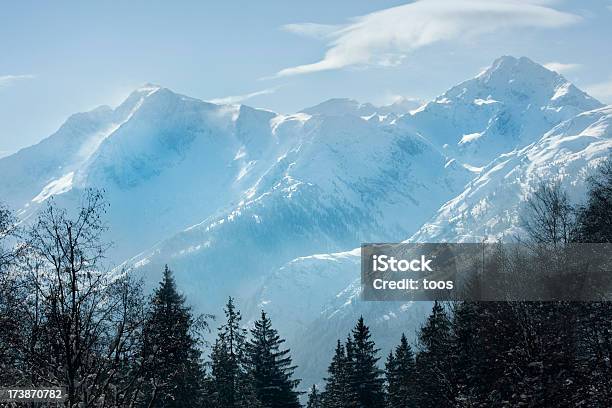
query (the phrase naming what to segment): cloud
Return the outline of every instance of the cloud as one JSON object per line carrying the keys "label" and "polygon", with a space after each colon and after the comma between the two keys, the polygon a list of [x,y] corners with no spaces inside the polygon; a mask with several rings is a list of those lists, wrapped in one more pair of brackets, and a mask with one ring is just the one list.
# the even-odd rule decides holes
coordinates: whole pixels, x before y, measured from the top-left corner
{"label": "cloud", "polygon": [[590,85],[585,88],[588,94],[589,94],[605,103],[612,103],[612,77],[609,80],[602,82]]}
{"label": "cloud", "polygon": [[281,30],[308,37],[319,39],[326,39],[330,37],[337,30],[337,26],[333,25],[320,24],[314,23],[300,23],[296,24],[288,24],[281,26]]}
{"label": "cloud", "polygon": [[4,76],[0,76],[0,87],[7,86],[11,85],[12,84],[17,81],[27,79],[32,79],[36,77],[33,75],[2,75]]}
{"label": "cloud", "polygon": [[554,71],[561,74],[577,70],[578,69],[583,65],[580,64],[572,63],[551,62],[544,64],[544,68],[545,67],[550,70]]}
{"label": "cloud", "polygon": [[277,91],[278,87],[270,88],[250,93],[242,95],[230,96],[212,99],[207,101],[216,104],[237,104],[251,98],[258,96],[272,94]]}
{"label": "cloud", "polygon": [[313,23],[295,24],[284,26],[285,30],[302,34],[308,34],[328,39],[328,48],[322,60],[313,63],[286,68],[278,72],[275,76],[287,76],[336,69],[358,65],[397,65],[412,51],[438,42],[470,39],[504,29],[534,28],[558,28],[579,22],[582,18],[576,15],[556,10],[547,5],[551,2],[538,0],[525,1],[513,0],[421,0],[408,4],[386,9],[352,19],[350,23],[343,25],[329,26],[313,25]]}

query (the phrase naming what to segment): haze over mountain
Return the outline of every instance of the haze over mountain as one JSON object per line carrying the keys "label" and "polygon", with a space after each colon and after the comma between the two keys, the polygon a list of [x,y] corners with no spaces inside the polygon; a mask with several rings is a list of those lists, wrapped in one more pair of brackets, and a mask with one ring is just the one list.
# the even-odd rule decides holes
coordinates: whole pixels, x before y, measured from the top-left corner
{"label": "haze over mountain", "polygon": [[517,221],[521,203],[540,179],[557,178],[579,199],[585,177],[612,149],[612,111],[558,75],[526,58],[501,57],[480,75],[457,85],[423,106],[402,104],[380,107],[344,99],[333,99],[289,116],[242,105],[217,105],[178,94],[157,85],[147,85],[135,91],[117,108],[104,107],[71,116],[58,131],[43,141],[0,160],[0,196],[26,220],[53,194],[62,205],[75,206],[84,188],[103,188],[110,205],[108,238],[115,242],[110,259],[143,275],[150,284],[157,282],[165,263],[175,270],[178,284],[198,311],[218,313],[227,296],[237,296],[248,319],[264,306],[293,348],[306,382],[320,378],[329,357],[321,352],[314,359],[311,352],[317,344],[334,344],[335,337],[343,337],[358,315],[363,313],[384,349],[397,340],[402,330],[411,335],[426,306],[417,304],[359,302],[359,244],[370,241],[470,241],[518,234]]}

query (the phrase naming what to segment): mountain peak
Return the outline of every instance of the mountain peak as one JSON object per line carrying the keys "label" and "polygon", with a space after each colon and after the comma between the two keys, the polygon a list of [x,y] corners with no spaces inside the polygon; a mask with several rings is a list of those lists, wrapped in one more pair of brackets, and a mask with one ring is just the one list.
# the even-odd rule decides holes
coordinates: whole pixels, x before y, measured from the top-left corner
{"label": "mountain peak", "polygon": [[162,86],[160,85],[148,82],[146,83],[138,89],[141,90],[145,91],[146,90],[153,90],[162,88]]}
{"label": "mountain peak", "polygon": [[376,109],[374,106],[368,103],[361,103],[353,99],[345,98],[333,98],[303,110],[300,112],[314,115],[312,114],[334,115],[332,116],[350,114],[354,115],[367,116],[375,113]]}
{"label": "mountain peak", "polygon": [[131,92],[128,97],[115,109],[119,116],[123,116],[127,115],[135,110],[138,106],[142,104],[145,99],[157,92],[161,89],[165,89],[158,85],[147,83]]}
{"label": "mountain peak", "polygon": [[548,69],[526,57],[501,56],[494,61],[492,65],[472,79],[463,82],[452,88],[436,99],[436,103],[457,100],[467,101],[476,100],[486,102],[499,102],[509,105],[528,107],[534,106],[558,108],[564,106],[571,106],[576,108],[576,113],[593,109],[603,106],[601,103],[574,86],[561,75]]}
{"label": "mountain peak", "polygon": [[561,82],[568,82],[559,74],[549,70],[543,66],[526,57],[502,56],[494,61],[491,66],[477,76],[476,78],[486,83],[493,82],[527,79],[540,81],[540,85],[546,84],[551,85]]}
{"label": "mountain peak", "polygon": [[390,115],[394,117],[405,114],[422,105],[421,101],[414,98],[404,97],[396,97],[392,104],[377,106],[367,102],[363,103],[353,99],[345,98],[333,98],[325,101],[319,104],[305,109],[300,112],[311,115],[344,116],[344,115],[357,116],[364,118],[370,117],[376,114],[383,117]]}
{"label": "mountain peak", "polygon": [[528,145],[554,126],[580,113],[602,107],[601,103],[573,85],[562,76],[525,57],[502,56],[494,61],[490,67],[475,77],[453,87],[423,107],[404,117],[402,122],[436,143],[451,157],[474,166],[483,166],[500,154]]}
{"label": "mountain peak", "polygon": [[537,67],[541,67],[541,65],[535,62],[529,58],[524,56],[518,57],[508,55],[504,55],[494,60],[491,67],[493,69],[502,69],[508,67],[513,67],[517,66],[530,67],[528,66]]}
{"label": "mountain peak", "polygon": [[159,85],[154,84],[150,83],[147,83],[137,88],[133,91],[130,94],[126,99],[126,101],[130,99],[139,99],[143,97],[147,97],[161,90],[172,91]]}

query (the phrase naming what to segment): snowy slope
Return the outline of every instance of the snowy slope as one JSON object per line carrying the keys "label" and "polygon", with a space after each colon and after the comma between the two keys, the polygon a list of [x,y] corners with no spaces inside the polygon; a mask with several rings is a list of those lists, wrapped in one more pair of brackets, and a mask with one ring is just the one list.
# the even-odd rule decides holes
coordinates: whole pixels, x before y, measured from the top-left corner
{"label": "snowy slope", "polygon": [[583,113],[560,124],[547,133],[538,141],[520,150],[502,155],[485,167],[477,178],[470,182],[462,193],[444,205],[432,220],[425,224],[410,240],[420,242],[467,242],[485,239],[509,238],[516,234],[520,234],[519,221],[521,205],[541,180],[559,180],[575,202],[582,201],[585,191],[585,179],[599,162],[610,155],[612,151],[612,106]]}
{"label": "snowy slope", "polygon": [[0,196],[9,206],[22,211],[22,216],[28,213],[28,208],[42,201],[52,194],[61,194],[71,189],[74,175],[95,152],[104,140],[130,118],[139,105],[156,89],[148,86],[135,91],[124,103],[114,110],[107,106],[102,106],[89,112],[72,115],[55,133],[37,144],[0,159],[0,173],[3,177],[0,183]]}
{"label": "snowy slope", "polygon": [[373,337],[378,347],[385,351],[396,345],[402,332],[411,338],[419,326],[422,318],[429,310],[430,305],[425,302],[373,302],[365,303],[360,301],[360,250],[356,249],[351,251],[302,257],[290,261],[268,277],[262,285],[248,308],[257,310],[264,308],[281,332],[286,333],[288,345],[292,348],[294,361],[298,364],[297,375],[307,384],[318,383],[325,375],[337,339],[345,339],[355,323],[357,318],[362,315],[372,330]]}
{"label": "snowy slope", "polygon": [[158,273],[167,261],[178,271],[177,280],[186,284],[187,291],[200,307],[209,307],[219,304],[230,294],[241,296],[250,295],[253,289],[268,273],[294,258],[320,252],[337,251],[354,247],[363,241],[385,241],[402,239],[421,225],[443,202],[461,189],[471,176],[467,170],[442,156],[425,140],[419,137],[382,128],[356,117],[315,115],[273,119],[273,133],[278,136],[288,131],[295,132],[296,125],[300,130],[295,145],[282,154],[248,189],[243,200],[219,215],[210,217],[164,241],[132,260],[144,274]]}
{"label": "snowy slope", "polygon": [[0,171],[11,176],[0,181],[0,196],[7,197],[8,204],[26,217],[51,195],[58,195],[61,204],[72,205],[86,187],[103,188],[112,209],[108,214],[111,240],[115,243],[110,256],[116,261],[121,261],[149,248],[163,239],[241,200],[255,179],[265,172],[287,142],[273,135],[270,122],[277,114],[244,106],[216,105],[180,95],[158,86],[148,85],[135,91],[117,108],[102,107],[90,112],[74,115],[56,133],[34,146],[0,160]]}
{"label": "snowy slope", "polygon": [[[536,142],[520,150],[503,155],[484,168],[480,175],[466,186],[465,191],[445,204],[431,221],[425,224],[410,240],[421,242],[478,242],[485,234],[489,239],[509,237],[520,233],[517,222],[522,202],[541,180],[559,180],[576,201],[583,200],[585,179],[602,159],[612,154],[612,107],[608,106],[581,114],[556,126]],[[344,337],[353,324],[357,316],[362,315],[372,327],[378,345],[384,352],[397,343],[402,331],[411,337],[431,306],[425,302],[408,303],[394,302],[361,302],[359,298],[360,288],[360,250],[356,249],[352,251],[303,257],[288,262],[268,277],[261,287],[254,302],[263,307],[282,324],[282,329],[291,334],[288,339],[297,351],[296,360],[300,366],[299,374],[312,382],[320,381],[333,350],[334,340]],[[316,349],[324,352],[311,353]]]}
{"label": "snowy slope", "polygon": [[117,247],[116,259],[130,257],[169,236],[212,215],[242,198],[253,178],[265,171],[268,162],[276,158],[278,149],[282,148],[282,141],[274,139],[269,124],[273,113],[242,106],[219,106],[176,94],[166,89],[161,89],[146,100],[132,118],[102,143],[96,153],[74,177],[79,187],[91,186],[104,187],[113,210],[109,215]]}
{"label": "snowy slope", "polygon": [[[587,168],[596,162],[577,161],[569,169],[554,168],[551,157],[568,158],[581,153],[570,149],[579,146],[591,146],[586,149],[602,149],[603,155],[608,142],[604,124],[608,107],[581,113],[601,104],[573,86],[560,76],[524,58],[502,57],[494,62],[492,66],[476,77],[453,88],[434,101],[402,118],[394,131],[400,132],[408,128],[421,136],[430,135],[435,146],[456,137],[457,127],[468,127],[479,121],[494,123],[509,110],[523,121],[517,131],[520,138],[504,145],[505,134],[489,133],[491,142],[499,141],[501,146],[493,146],[491,152],[499,149],[501,156],[494,154],[492,163],[484,167],[467,186],[465,191],[441,207],[435,220],[423,227],[414,238],[420,241],[438,241],[441,237],[431,231],[450,228],[448,208],[474,214],[482,210],[482,204],[469,193],[474,185],[484,185],[493,170],[508,157],[515,157],[514,161],[508,161],[504,170],[515,175],[522,170],[519,165],[532,157],[546,157],[531,165],[530,171],[547,168],[549,176],[567,173],[566,179],[584,177]],[[303,326],[312,304],[320,302],[318,291],[325,286],[325,298],[331,293],[337,294],[358,278],[358,251],[298,258],[284,265],[264,282],[255,301],[281,313],[287,299],[298,298],[298,293],[308,293],[306,299],[319,299],[308,304],[300,303],[298,317],[291,320],[292,330]],[[520,184],[521,192],[513,191],[514,183],[501,177],[489,181],[487,194],[498,195],[498,201],[488,205],[490,219],[477,218],[470,225],[462,225],[465,231],[479,235],[477,231],[494,223],[500,223],[508,208],[517,208],[535,182],[533,176],[525,176],[530,179]],[[581,133],[581,142],[568,148],[566,140],[573,140]],[[445,234],[445,239],[463,241],[462,235]],[[453,215],[451,223],[465,218],[464,214]],[[516,220],[516,214],[509,218],[507,228],[511,227]],[[294,274],[296,281],[294,286],[286,281]],[[604,132],[598,136],[593,135],[593,129]],[[317,272],[308,274],[304,265]],[[497,102],[482,102],[496,98]],[[560,121],[566,116],[571,116],[567,121]],[[304,291],[308,287],[314,288],[309,292]],[[332,101],[323,104],[328,108]],[[577,195],[580,189],[572,188]],[[508,192],[501,195],[496,190]],[[488,105],[500,105],[492,109]],[[397,240],[408,238],[411,234]],[[511,152],[504,154],[504,149]]]}
{"label": "snowy slope", "polygon": [[[110,258],[133,266],[153,284],[166,262],[177,270],[177,281],[183,284],[197,306],[204,309],[221,305],[225,296],[248,294],[269,272],[297,257],[352,248],[366,240],[399,240],[416,230],[440,205],[459,191],[473,175],[454,161],[450,161],[422,137],[352,114],[303,113],[282,115],[245,106],[217,105],[180,95],[159,86],[148,85],[134,92],[116,110],[106,107],[73,117],[56,133],[36,146],[0,160],[15,182],[0,182],[0,191],[11,200],[10,205],[28,215],[54,194],[62,205],[75,205],[84,188],[103,188],[110,205],[108,239],[114,242]],[[214,279],[223,270],[224,280]]]}
{"label": "snowy slope", "polygon": [[478,167],[485,165],[502,153],[523,147],[539,139],[542,134],[561,122],[582,112],[602,107],[602,104],[577,88],[560,75],[524,57],[520,58],[506,56],[498,59],[487,69],[474,78],[457,85],[411,114],[403,116],[399,121],[401,126],[416,132],[431,141],[447,155],[467,164]]}
{"label": "snowy slope", "polygon": [[331,99],[309,108],[302,110],[302,112],[311,115],[342,116],[347,115],[359,117],[370,122],[380,124],[391,124],[400,117],[407,114],[423,105],[423,103],[417,99],[398,97],[394,102],[388,105],[378,106],[368,103],[361,103],[352,99],[342,98],[337,98]]}

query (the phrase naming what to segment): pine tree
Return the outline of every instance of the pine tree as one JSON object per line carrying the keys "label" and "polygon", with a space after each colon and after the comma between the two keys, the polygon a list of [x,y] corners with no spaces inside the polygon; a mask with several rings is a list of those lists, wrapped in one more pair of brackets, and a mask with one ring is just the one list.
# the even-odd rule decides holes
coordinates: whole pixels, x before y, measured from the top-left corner
{"label": "pine tree", "polygon": [[[594,406],[605,406],[612,398],[612,302],[594,302],[582,304],[579,316],[578,348],[582,351],[580,358],[583,369],[587,374],[587,379],[583,380],[581,395],[587,395],[587,402]],[[608,157],[599,167],[597,172],[588,179],[589,188],[586,205],[582,206],[578,212],[577,241],[583,243],[612,243],[612,157]]]}
{"label": "pine tree", "polygon": [[452,326],[453,341],[452,346],[452,362],[454,369],[454,383],[457,389],[457,399],[460,404],[467,405],[480,397],[480,394],[484,394],[483,390],[488,388],[487,384],[495,377],[488,375],[489,366],[487,360],[487,355],[482,343],[488,340],[482,336],[481,314],[476,302],[463,302],[456,305],[453,311]]}
{"label": "pine tree", "polygon": [[349,384],[349,372],[348,368],[346,350],[343,344],[338,340],[332,360],[328,368],[328,377],[325,378],[325,389],[321,395],[322,403],[323,408],[342,408],[351,406],[355,399],[350,391]]}
{"label": "pine tree", "polygon": [[404,334],[403,333],[399,345],[396,347],[395,352],[391,351],[388,357],[386,364],[387,394],[387,406],[390,408],[411,408],[416,407],[416,400],[417,394],[416,383],[417,375],[414,354]]}
{"label": "pine tree", "polygon": [[246,344],[247,363],[257,398],[265,408],[296,408],[300,407],[298,399],[299,393],[296,388],[300,380],[293,379],[293,373],[296,367],[292,365],[289,349],[281,350],[281,346],[285,340],[280,338],[276,330],[272,328],[271,321],[263,310],[260,319],[256,321],[254,327],[251,331],[251,338]]}
{"label": "pine tree", "polygon": [[452,360],[455,370],[454,374],[455,378],[454,380],[458,390],[458,397],[460,401],[467,401],[473,398],[473,394],[478,394],[478,389],[484,388],[484,384],[489,381],[489,377],[486,371],[489,367],[481,341],[488,341],[480,335],[482,334],[481,315],[485,310],[479,310],[478,304],[474,302],[464,302],[456,305],[454,310],[452,322],[453,340],[453,351]]}
{"label": "pine tree", "polygon": [[244,388],[250,385],[244,365],[244,352],[246,340],[246,329],[240,328],[241,315],[235,306],[232,298],[230,296],[224,310],[227,322],[219,328],[219,333],[211,354],[212,376],[215,399],[218,405],[225,408],[232,408],[241,406],[245,403],[241,401],[245,394],[249,394],[249,390]]}
{"label": "pine tree", "polygon": [[352,331],[352,341],[347,344],[347,361],[349,365],[349,384],[350,388],[354,394],[357,407],[378,408],[384,406],[384,380],[381,375],[382,373],[377,364],[379,360],[377,354],[379,350],[375,347],[375,343],[371,339],[370,329],[365,325],[363,317],[360,317],[356,325]]}
{"label": "pine tree", "polygon": [[318,391],[316,386],[312,384],[311,390],[308,396],[307,408],[322,408],[322,405],[321,396]]}
{"label": "pine tree", "polygon": [[577,241],[585,243],[612,243],[612,157],[610,157],[600,165],[597,172],[588,179],[589,190],[587,194],[587,200],[586,205],[581,207],[578,212],[577,221]]}
{"label": "pine tree", "polygon": [[419,344],[421,348],[416,360],[416,364],[419,375],[418,377],[419,401],[420,406],[453,407],[452,379],[451,366],[448,359],[451,354],[450,322],[442,305],[436,301],[425,325],[420,329],[419,338]]}
{"label": "pine tree", "polygon": [[151,308],[144,329],[143,356],[149,383],[145,403],[146,405],[166,408],[199,406],[203,401],[204,373],[200,363],[200,352],[197,346],[197,341],[192,332],[196,323],[189,307],[185,305],[185,298],[178,293],[172,272],[166,265],[160,286],[155,290],[151,300]]}

